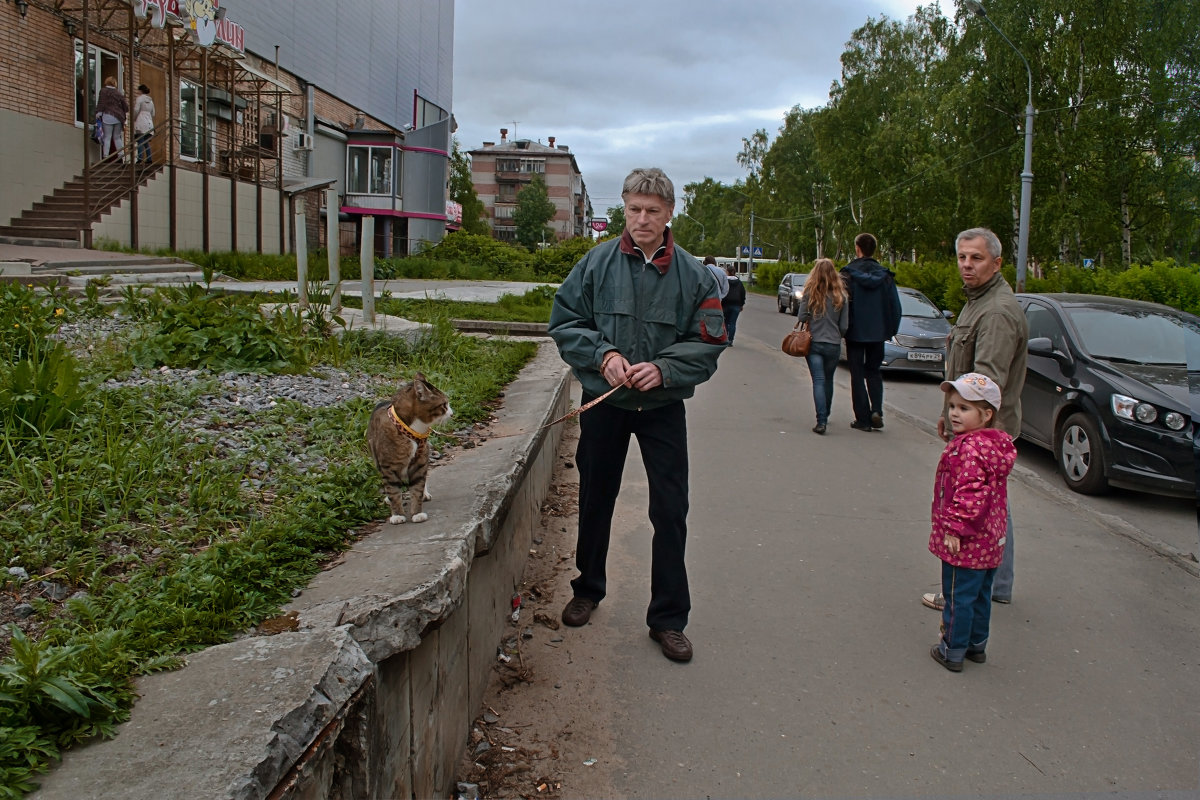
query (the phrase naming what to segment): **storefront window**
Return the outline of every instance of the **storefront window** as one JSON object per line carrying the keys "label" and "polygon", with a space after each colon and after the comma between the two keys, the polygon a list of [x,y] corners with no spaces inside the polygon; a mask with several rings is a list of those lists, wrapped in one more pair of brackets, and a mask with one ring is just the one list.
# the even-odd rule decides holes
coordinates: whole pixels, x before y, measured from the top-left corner
{"label": "storefront window", "polygon": [[205,119],[203,115],[203,91],[198,85],[185,80],[180,80],[180,155],[186,159],[200,160],[209,156],[204,141],[211,141],[211,130],[205,130]]}

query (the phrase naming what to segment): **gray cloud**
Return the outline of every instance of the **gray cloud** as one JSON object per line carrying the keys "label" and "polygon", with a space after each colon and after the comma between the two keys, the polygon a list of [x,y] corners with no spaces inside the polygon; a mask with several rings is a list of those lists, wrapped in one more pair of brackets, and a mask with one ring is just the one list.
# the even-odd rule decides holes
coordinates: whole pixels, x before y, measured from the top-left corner
{"label": "gray cloud", "polygon": [[545,141],[550,135],[576,155],[597,215],[620,202],[620,182],[633,166],[661,166],[674,181],[681,196],[684,185],[709,177],[729,183],[746,175],[736,161],[743,139],[762,127],[774,136],[788,108],[821,106],[840,73],[839,57],[852,32],[870,17],[907,18],[919,4],[911,0],[847,0],[841,3],[817,3],[810,0],[764,0],[751,4],[702,0],[616,0],[603,4],[559,2],[456,0],[454,106],[460,143],[466,151],[499,138],[499,128],[508,127],[510,137]]}

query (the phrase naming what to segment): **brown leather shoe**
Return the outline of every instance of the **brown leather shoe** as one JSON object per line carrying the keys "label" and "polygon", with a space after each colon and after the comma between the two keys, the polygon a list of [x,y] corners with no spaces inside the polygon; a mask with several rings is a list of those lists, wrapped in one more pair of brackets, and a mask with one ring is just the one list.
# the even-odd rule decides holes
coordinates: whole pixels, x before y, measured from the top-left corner
{"label": "brown leather shoe", "polygon": [[574,597],[565,607],[561,616],[563,623],[572,627],[580,627],[588,623],[592,611],[597,607],[597,603],[586,598]]}
{"label": "brown leather shoe", "polygon": [[693,648],[691,643],[682,631],[664,630],[655,630],[651,629],[649,634],[651,638],[659,644],[664,655],[669,659],[680,662],[686,662],[691,660],[693,656]]}

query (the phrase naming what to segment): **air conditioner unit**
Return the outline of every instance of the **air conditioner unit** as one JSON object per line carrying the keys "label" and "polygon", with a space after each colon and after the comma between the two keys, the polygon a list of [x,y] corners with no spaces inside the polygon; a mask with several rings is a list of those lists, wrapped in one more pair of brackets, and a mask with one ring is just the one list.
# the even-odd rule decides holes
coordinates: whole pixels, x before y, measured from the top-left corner
{"label": "air conditioner unit", "polygon": [[295,131],[294,150],[299,151],[307,151],[313,149],[313,136],[305,131]]}

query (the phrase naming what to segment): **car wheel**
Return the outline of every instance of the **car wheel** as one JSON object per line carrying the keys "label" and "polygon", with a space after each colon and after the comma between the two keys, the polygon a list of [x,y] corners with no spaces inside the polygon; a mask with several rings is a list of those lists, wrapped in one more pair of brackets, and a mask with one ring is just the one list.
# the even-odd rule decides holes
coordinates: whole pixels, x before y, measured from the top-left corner
{"label": "car wheel", "polygon": [[794,300],[790,300],[788,307],[788,314],[793,316],[797,316],[799,312],[799,308],[798,304]]}
{"label": "car wheel", "polygon": [[1098,427],[1091,417],[1082,413],[1075,413],[1069,417],[1061,427],[1056,440],[1056,453],[1058,464],[1067,485],[1070,489],[1083,494],[1102,494],[1108,489],[1108,482],[1106,477],[1102,442]]}
{"label": "car wheel", "polygon": [[785,313],[786,309],[784,304],[777,298],[777,309],[780,314]]}

